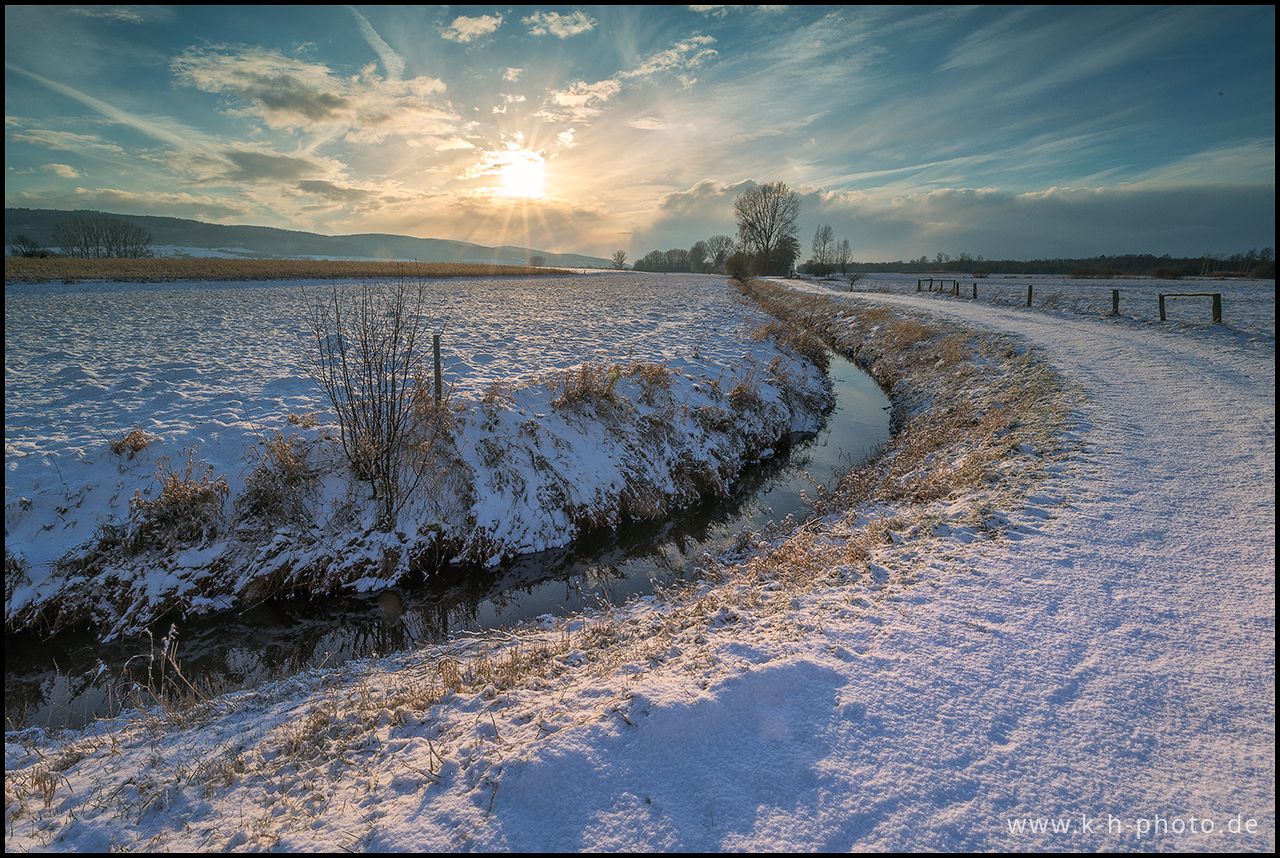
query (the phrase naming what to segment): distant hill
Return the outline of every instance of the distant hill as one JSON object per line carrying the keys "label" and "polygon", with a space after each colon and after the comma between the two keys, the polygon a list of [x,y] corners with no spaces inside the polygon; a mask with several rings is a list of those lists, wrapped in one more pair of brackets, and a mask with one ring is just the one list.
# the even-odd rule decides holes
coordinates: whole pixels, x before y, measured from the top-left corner
{"label": "distant hill", "polygon": [[547,266],[612,268],[611,260],[575,254],[565,254],[510,246],[492,247],[466,242],[385,234],[363,234],[332,236],[268,227],[211,224],[182,218],[118,214],[106,212],[5,208],[5,246],[9,247],[17,235],[24,234],[44,246],[51,245],[51,233],[57,224],[72,217],[107,215],[124,219],[150,232],[158,254],[169,255],[270,258],[390,259],[429,262],[477,262],[507,264],[527,264],[532,256],[542,256]]}

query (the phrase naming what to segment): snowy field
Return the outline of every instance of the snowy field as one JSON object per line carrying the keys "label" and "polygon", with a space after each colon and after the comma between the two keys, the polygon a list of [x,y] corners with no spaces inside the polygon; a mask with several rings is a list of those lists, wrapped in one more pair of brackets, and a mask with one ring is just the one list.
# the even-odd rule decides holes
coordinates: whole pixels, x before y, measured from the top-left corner
{"label": "snowy field", "polygon": [[[6,849],[521,850],[1273,851],[1275,846],[1275,370],[1273,338],[1236,329],[1029,311],[911,293],[837,296],[852,308],[941,320],[972,342],[1002,343],[938,382],[982,400],[981,386],[1049,370],[1062,376],[1069,413],[1053,437],[1025,436],[995,484],[931,500],[830,515],[788,539],[791,558],[875,531],[870,551],[800,577],[742,554],[749,575],[728,567],[691,589],[643,599],[626,609],[299,677],[188,709],[151,711],[59,736],[32,730],[6,736]],[[1002,487],[1039,474],[1011,508]],[[964,444],[942,470],[963,468]]]}
{"label": "snowy field", "polygon": [[[445,383],[454,387],[458,440],[450,467],[474,478],[454,497],[418,499],[402,513],[399,538],[346,543],[347,533],[371,529],[367,486],[354,485],[335,445],[319,441],[335,415],[304,367],[306,295],[328,294],[328,282],[6,284],[6,557],[24,570],[6,581],[7,619],[53,599],[69,599],[109,629],[135,628],[163,605],[223,608],[264,577],[305,591],[351,584],[368,591],[393,584],[411,554],[433,538],[477,541],[480,560],[564,545],[587,518],[609,524],[618,514],[620,496],[680,494],[669,471],[680,462],[728,478],[781,434],[816,429],[821,411],[783,403],[784,387],[818,405],[825,395],[820,373],[768,341],[751,341],[747,333],[768,317],[740,301],[719,276],[596,273],[535,279],[456,279],[429,283],[424,334],[441,333]],[[256,465],[253,450],[279,431],[303,439],[323,471],[309,518],[246,559],[243,539],[197,545],[160,563],[119,558],[87,579],[55,566],[74,549],[77,565],[104,525],[127,523],[135,491],[150,499],[159,494],[156,470],[163,457],[180,469],[190,459],[229,485],[228,514]],[[586,363],[620,367],[611,380],[623,401],[603,423],[576,406],[557,405],[547,380]],[[111,453],[110,444],[137,428],[156,439],[136,455]],[[728,401],[739,380],[752,388],[752,407],[744,411]],[[648,365],[649,375],[626,375],[627,369]],[[236,520],[237,533],[254,523]]]}

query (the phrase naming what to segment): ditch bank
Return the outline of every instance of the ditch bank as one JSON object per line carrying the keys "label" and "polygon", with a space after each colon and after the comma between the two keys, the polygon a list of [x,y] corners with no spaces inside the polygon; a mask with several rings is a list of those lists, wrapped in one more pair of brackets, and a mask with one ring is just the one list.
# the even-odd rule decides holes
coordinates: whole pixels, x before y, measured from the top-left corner
{"label": "ditch bank", "polygon": [[[828,355],[820,339],[774,322],[741,333],[741,358],[726,363],[694,359],[677,367],[655,363],[585,365],[519,386],[495,384],[474,400],[431,399],[421,384],[413,392],[422,433],[408,449],[404,495],[394,509],[396,527],[378,524],[387,507],[354,473],[339,432],[307,415],[290,415],[290,434],[263,435],[252,451],[243,489],[192,455],[184,465],[161,458],[152,487],[134,493],[127,519],[101,523],[94,537],[56,561],[53,574],[34,582],[20,553],[6,552],[6,619],[8,628],[50,631],[91,624],[105,637],[139,632],[169,614],[217,611],[289,596],[376,591],[450,567],[488,568],[512,557],[566,545],[584,532],[632,521],[657,520],[711,497],[726,497],[744,464],[759,460],[819,427],[832,398],[822,370]],[[137,450],[121,447],[122,473]]]}

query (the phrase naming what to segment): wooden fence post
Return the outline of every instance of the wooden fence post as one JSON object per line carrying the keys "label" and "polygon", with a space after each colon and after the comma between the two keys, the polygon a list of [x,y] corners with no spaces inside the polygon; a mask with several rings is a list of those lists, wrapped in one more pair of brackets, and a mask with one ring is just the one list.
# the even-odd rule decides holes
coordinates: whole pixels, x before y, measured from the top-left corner
{"label": "wooden fence post", "polygon": [[1026,307],[1030,308],[1032,304],[1033,286],[1032,284],[1028,284],[1028,292],[1027,296]]}
{"label": "wooden fence post", "polygon": [[1112,311],[1113,315],[1118,315],[1119,309],[1120,294],[1118,289],[1112,289],[1113,309]]}
{"label": "wooden fence post", "polygon": [[437,405],[441,402],[442,396],[442,373],[440,343],[441,336],[434,333],[433,338],[434,368],[434,398]]}
{"label": "wooden fence post", "polygon": [[973,300],[976,300],[978,296],[977,293],[977,285],[976,280],[973,285],[973,289],[972,296]]}
{"label": "wooden fence post", "polygon": [[1221,293],[1214,293],[1213,296],[1212,323],[1222,323],[1222,302]]}
{"label": "wooden fence post", "polygon": [[1162,322],[1166,320],[1165,295],[1162,293],[1158,294],[1159,306],[1159,318]]}

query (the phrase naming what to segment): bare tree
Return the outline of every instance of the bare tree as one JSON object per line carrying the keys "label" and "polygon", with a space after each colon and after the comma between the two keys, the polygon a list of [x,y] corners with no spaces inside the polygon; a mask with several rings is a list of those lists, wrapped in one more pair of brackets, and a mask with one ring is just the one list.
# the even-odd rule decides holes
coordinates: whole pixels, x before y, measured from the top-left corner
{"label": "bare tree", "polygon": [[627,255],[625,251],[620,249],[613,254],[612,260],[614,269],[621,270],[626,269],[626,261]]}
{"label": "bare tree", "polygon": [[797,234],[797,223],[800,206],[800,197],[783,182],[761,184],[744,192],[735,199],[734,208],[740,241],[748,255],[752,257],[757,273],[786,273],[798,255],[800,246]]}
{"label": "bare tree", "polygon": [[77,217],[60,223],[52,230],[51,241],[67,255],[82,258],[138,258],[151,256],[152,235],[143,229],[123,219],[112,217]]}
{"label": "bare tree", "polygon": [[689,253],[690,270],[696,273],[703,273],[706,267],[709,250],[707,242],[700,240],[690,248]]}
{"label": "bare tree", "polygon": [[708,252],[707,263],[713,272],[725,273],[725,262],[735,250],[735,243],[732,237],[725,235],[715,235],[706,240]]}
{"label": "bare tree", "polygon": [[836,251],[834,263],[842,275],[848,273],[848,268],[852,261],[852,256],[850,243],[848,239],[842,239],[839,243],[838,247]]}
{"label": "bare tree", "polygon": [[414,398],[425,395],[423,356],[418,351],[423,332],[422,312],[426,302],[425,280],[402,279],[388,283],[353,286],[334,284],[329,295],[308,295],[306,322],[310,337],[304,358],[310,375],[326,394],[337,414],[342,445],[357,478],[371,483],[377,506],[377,527],[388,531],[394,528],[400,511],[423,479],[425,469],[416,467],[410,456],[425,409]]}
{"label": "bare tree", "polygon": [[815,275],[822,276],[829,274],[833,268],[834,258],[837,248],[833,230],[829,224],[824,224],[817,229],[812,244],[812,263]]}
{"label": "bare tree", "polygon": [[19,234],[10,244],[11,256],[15,257],[36,258],[44,258],[49,256],[49,252],[36,241],[25,234]]}

